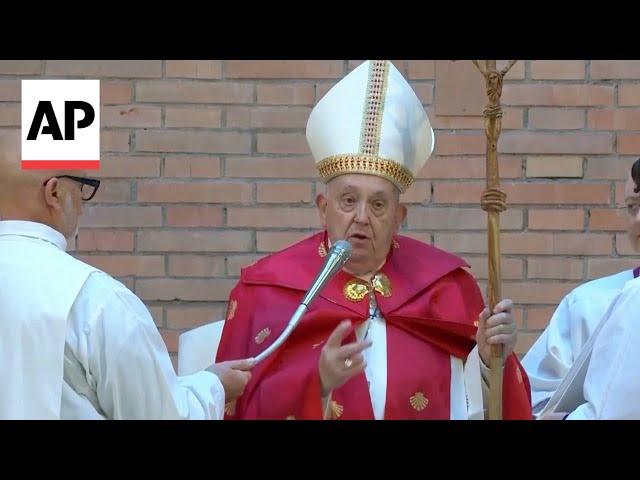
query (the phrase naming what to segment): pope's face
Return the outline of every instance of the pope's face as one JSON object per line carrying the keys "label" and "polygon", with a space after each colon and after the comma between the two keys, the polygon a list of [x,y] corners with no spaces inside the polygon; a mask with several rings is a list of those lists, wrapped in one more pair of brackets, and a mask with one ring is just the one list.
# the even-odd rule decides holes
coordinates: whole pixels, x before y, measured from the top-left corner
{"label": "pope's face", "polygon": [[332,243],[342,239],[349,241],[353,247],[351,257],[345,268],[355,275],[364,275],[374,273],[384,261],[391,247],[394,236],[406,216],[406,209],[399,201],[399,192],[393,183],[380,177],[362,174],[345,174],[335,178],[328,183],[325,194],[319,194],[316,200],[322,223]]}

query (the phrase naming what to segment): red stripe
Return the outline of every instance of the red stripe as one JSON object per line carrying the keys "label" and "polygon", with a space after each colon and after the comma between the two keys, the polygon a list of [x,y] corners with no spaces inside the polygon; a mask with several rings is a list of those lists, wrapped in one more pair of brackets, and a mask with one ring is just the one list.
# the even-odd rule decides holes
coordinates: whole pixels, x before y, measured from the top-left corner
{"label": "red stripe", "polygon": [[22,160],[22,170],[49,170],[53,169],[72,170],[98,170],[100,167],[100,160]]}

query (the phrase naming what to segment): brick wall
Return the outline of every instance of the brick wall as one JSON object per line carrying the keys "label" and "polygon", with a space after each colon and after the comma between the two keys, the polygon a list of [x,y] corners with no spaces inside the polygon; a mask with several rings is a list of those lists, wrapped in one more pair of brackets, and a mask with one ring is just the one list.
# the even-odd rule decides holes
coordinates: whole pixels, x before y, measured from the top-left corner
{"label": "brick wall", "polygon": [[[0,62],[0,129],[14,129],[20,126],[20,78],[101,78],[102,167],[98,175],[104,182],[98,195],[86,208],[75,250],[79,257],[121,279],[146,302],[174,358],[179,332],[223,316],[226,298],[243,266],[306,236],[319,226],[313,202],[319,187],[304,136],[305,123],[314,103],[359,61],[4,61]],[[544,327],[559,299],[580,282],[637,265],[624,233],[624,220],[616,213],[628,169],[640,152],[640,61],[566,61],[520,61],[507,76],[502,97],[505,113],[499,150],[502,181],[508,196],[509,210],[502,215],[503,291],[516,302],[521,334],[517,351],[524,352]],[[440,103],[455,102],[458,97],[437,80],[436,61],[394,61],[409,80],[426,107],[436,132],[436,152],[403,199],[410,205],[404,232],[465,257],[484,289],[487,274],[485,216],[478,206],[484,178],[484,123],[480,115],[448,116],[437,114],[436,91],[441,87]],[[482,84],[480,75],[462,79],[470,85]]]}

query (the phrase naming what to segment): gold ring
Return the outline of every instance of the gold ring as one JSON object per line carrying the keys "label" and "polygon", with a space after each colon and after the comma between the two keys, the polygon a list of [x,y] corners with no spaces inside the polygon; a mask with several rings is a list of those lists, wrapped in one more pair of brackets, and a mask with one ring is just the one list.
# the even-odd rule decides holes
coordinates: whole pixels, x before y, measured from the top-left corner
{"label": "gold ring", "polygon": [[345,359],[344,364],[345,369],[347,369],[351,367],[353,363],[353,362],[350,358],[346,358],[348,359]]}

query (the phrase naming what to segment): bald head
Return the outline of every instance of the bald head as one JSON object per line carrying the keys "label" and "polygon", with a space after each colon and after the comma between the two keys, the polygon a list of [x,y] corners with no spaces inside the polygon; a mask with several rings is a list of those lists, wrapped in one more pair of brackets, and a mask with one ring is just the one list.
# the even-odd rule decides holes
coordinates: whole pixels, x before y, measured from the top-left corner
{"label": "bald head", "polygon": [[0,131],[0,220],[22,220],[43,223],[59,231],[68,238],[72,237],[77,227],[78,217],[81,212],[81,199],[79,186],[74,182],[67,179],[59,179],[54,177],[67,174],[81,176],[77,171],[67,172],[60,170],[22,170],[21,165],[21,148],[20,131]]}

